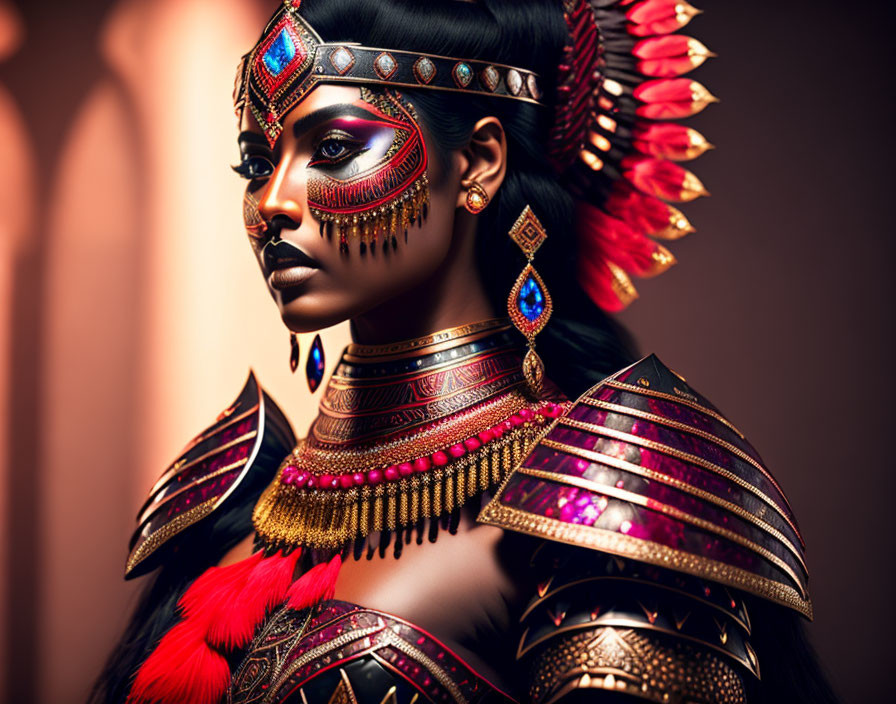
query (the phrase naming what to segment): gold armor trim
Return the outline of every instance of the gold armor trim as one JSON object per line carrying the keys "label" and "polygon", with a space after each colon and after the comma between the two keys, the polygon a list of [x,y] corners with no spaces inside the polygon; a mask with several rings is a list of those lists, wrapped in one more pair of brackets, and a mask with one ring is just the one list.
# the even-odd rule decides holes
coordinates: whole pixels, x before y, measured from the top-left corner
{"label": "gold armor trim", "polygon": [[679,571],[730,586],[793,608],[811,620],[813,616],[812,603],[793,587],[730,565],[620,533],[578,524],[571,524],[502,505],[494,499],[483,508],[478,518],[480,522],[550,540],[598,550]]}
{"label": "gold armor trim", "polygon": [[215,497],[195,506],[167,523],[147,538],[127,559],[125,573],[130,573],[138,564],[173,537],[211,513],[219,500],[219,497]]}
{"label": "gold armor trim", "polygon": [[605,379],[600,385],[644,396],[647,396],[678,403],[686,406],[713,418],[730,429],[743,439],[746,437],[729,421],[715,411],[687,398],[657,391],[629,384],[613,379]]}
{"label": "gold armor trim", "polygon": [[529,694],[534,704],[553,704],[575,690],[590,689],[617,692],[645,701],[669,704],[747,704],[744,685],[736,670],[721,657],[683,642],[664,642],[653,634],[626,628],[604,627],[570,635],[547,647],[533,662],[533,676]]}

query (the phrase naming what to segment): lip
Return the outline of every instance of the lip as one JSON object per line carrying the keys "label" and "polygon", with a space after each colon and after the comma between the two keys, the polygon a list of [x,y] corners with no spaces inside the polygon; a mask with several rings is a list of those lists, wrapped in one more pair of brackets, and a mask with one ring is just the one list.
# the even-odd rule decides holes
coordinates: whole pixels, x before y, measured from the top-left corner
{"label": "lip", "polygon": [[294,244],[282,240],[268,242],[263,249],[262,258],[262,265],[270,286],[278,290],[292,287],[302,284],[321,268],[319,263]]}
{"label": "lip", "polygon": [[271,287],[278,290],[287,289],[302,284],[317,272],[317,268],[305,266],[293,266],[289,267],[276,269],[269,274],[268,278],[268,282]]}

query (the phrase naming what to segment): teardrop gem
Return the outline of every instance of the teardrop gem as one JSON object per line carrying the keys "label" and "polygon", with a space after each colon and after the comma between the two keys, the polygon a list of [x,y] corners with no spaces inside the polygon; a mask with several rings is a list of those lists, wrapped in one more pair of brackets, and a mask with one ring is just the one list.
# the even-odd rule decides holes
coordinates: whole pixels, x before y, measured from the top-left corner
{"label": "teardrop gem", "polygon": [[320,336],[318,333],[313,340],[306,364],[306,375],[309,388],[312,393],[320,386],[324,375],[325,367],[325,356]]}
{"label": "teardrop gem", "polygon": [[300,352],[298,340],[295,333],[290,333],[290,357],[289,361],[291,372],[295,373],[297,367],[298,369]]}
{"label": "teardrop gem", "polygon": [[517,305],[519,310],[530,322],[534,322],[543,314],[545,307],[545,297],[543,291],[531,273],[530,273],[523,283],[517,298]]}

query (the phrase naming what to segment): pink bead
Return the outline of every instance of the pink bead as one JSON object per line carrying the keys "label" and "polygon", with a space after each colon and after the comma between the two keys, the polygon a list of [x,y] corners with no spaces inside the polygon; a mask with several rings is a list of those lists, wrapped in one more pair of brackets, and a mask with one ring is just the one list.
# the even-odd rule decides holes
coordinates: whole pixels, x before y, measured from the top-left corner
{"label": "pink bead", "polygon": [[512,422],[510,420],[506,420],[502,423],[502,427],[506,430],[510,430],[514,427]]}
{"label": "pink bead", "polygon": [[492,428],[491,430],[495,438],[500,438],[504,435],[504,430],[503,425],[499,425]]}
{"label": "pink bead", "polygon": [[494,435],[492,431],[487,429],[477,434],[477,436],[483,444],[490,442],[494,439]]}
{"label": "pink bead", "polygon": [[317,483],[317,481],[315,477],[310,475],[307,479],[306,486],[310,489],[315,487]]}
{"label": "pink bead", "polygon": [[517,413],[523,420],[528,421],[534,418],[534,412],[529,408],[523,408]]}
{"label": "pink bead", "polygon": [[353,485],[353,479],[352,475],[340,475],[339,480],[340,487],[344,489],[350,489]]}
{"label": "pink bead", "polygon": [[462,444],[455,444],[448,449],[448,453],[454,458],[458,458],[466,454],[466,450]]}
{"label": "pink bead", "polygon": [[442,451],[438,451],[432,454],[432,463],[436,466],[443,466],[448,463],[449,459],[448,455]]}
{"label": "pink bead", "polygon": [[364,475],[359,472],[355,472],[352,476],[353,483],[357,486],[364,485],[366,481]]}
{"label": "pink bead", "polygon": [[517,427],[521,425],[525,422],[520,415],[515,415],[510,417],[509,421],[513,427]]}
{"label": "pink bead", "polygon": [[417,472],[425,472],[430,469],[431,465],[431,460],[427,457],[422,457],[415,460],[413,464],[413,470]]}
{"label": "pink bead", "polygon": [[473,451],[481,447],[480,441],[476,438],[471,437],[464,441],[464,447],[469,451]]}
{"label": "pink bead", "polygon": [[384,476],[386,480],[390,481],[394,481],[398,479],[400,475],[397,465],[392,465],[384,470]]}
{"label": "pink bead", "polygon": [[296,475],[293,473],[288,473],[284,472],[281,477],[281,483],[285,485],[290,485],[294,483],[296,479]]}
{"label": "pink bead", "polygon": [[372,485],[377,485],[383,481],[383,471],[375,469],[367,472],[367,482]]}
{"label": "pink bead", "polygon": [[416,460],[413,465],[408,462],[400,463],[398,466],[398,473],[403,477],[411,476],[414,472],[416,463],[420,460]]}
{"label": "pink bead", "polygon": [[324,489],[328,489],[332,487],[334,478],[332,474],[325,474],[320,476],[319,480],[319,484],[320,488]]}

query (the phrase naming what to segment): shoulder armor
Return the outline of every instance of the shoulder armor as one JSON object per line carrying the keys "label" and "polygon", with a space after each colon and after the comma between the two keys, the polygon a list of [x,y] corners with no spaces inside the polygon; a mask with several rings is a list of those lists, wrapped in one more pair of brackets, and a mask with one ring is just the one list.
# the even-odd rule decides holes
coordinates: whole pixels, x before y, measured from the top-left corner
{"label": "shoulder armor", "polygon": [[247,487],[254,487],[258,494],[274,478],[278,465],[295,445],[294,434],[283,413],[258,384],[255,374],[251,372],[236,400],[217,417],[216,422],[189,443],[175,462],[168,467],[150,491],[150,495],[138,514],[137,527],[131,539],[125,573],[126,580],[144,574],[160,564],[182,536],[228,503],[243,498]]}
{"label": "shoulder armor", "polygon": [[482,511],[478,520],[504,528],[637,560],[733,587],[794,609],[811,619],[803,544],[792,510],[778,485],[755,450],[723,415],[653,354],[595,385],[558,418]]}
{"label": "shoulder armor", "polygon": [[749,686],[759,681],[758,660],[749,642],[750,622],[745,603],[737,591],[692,576],[640,562],[607,555],[599,556],[558,544],[543,543],[532,560],[538,588],[520,619],[523,628],[517,656],[530,676],[527,693],[534,704],[554,704],[578,689],[608,690],[632,699],[722,704],[743,704]]}

